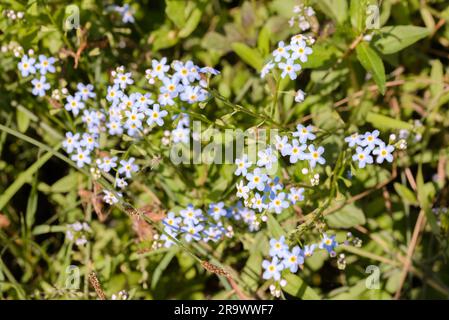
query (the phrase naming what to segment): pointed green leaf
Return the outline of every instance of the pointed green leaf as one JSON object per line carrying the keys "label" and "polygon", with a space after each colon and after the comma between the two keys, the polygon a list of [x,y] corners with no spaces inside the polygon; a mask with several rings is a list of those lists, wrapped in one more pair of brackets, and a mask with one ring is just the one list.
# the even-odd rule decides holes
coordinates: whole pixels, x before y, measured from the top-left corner
{"label": "pointed green leaf", "polygon": [[398,52],[422,39],[426,37],[430,34],[430,31],[426,28],[409,25],[404,26],[386,26],[380,29],[379,34],[374,37],[372,41],[372,45],[383,54],[392,54]]}
{"label": "pointed green leaf", "polygon": [[379,88],[379,90],[383,95],[385,92],[385,85],[386,81],[384,64],[382,60],[379,56],[366,42],[363,42],[358,45],[356,49],[357,57],[361,64],[367,71],[371,73],[376,83]]}
{"label": "pointed green leaf", "polygon": [[263,63],[263,59],[261,55],[258,51],[257,49],[251,48],[245,44],[236,42],[231,45],[232,48],[235,53],[246,63],[251,66],[258,71],[262,70]]}

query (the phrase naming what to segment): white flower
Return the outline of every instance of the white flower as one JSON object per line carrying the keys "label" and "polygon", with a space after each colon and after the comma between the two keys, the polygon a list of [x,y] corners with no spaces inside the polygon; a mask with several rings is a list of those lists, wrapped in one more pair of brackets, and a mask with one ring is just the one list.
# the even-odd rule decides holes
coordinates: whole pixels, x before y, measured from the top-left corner
{"label": "white flower", "polygon": [[305,96],[306,96],[305,92],[301,90],[298,90],[295,94],[295,102],[300,103],[304,101],[305,100]]}
{"label": "white flower", "polygon": [[246,199],[248,198],[249,188],[249,187],[245,185],[243,181],[241,181],[237,184],[236,185],[237,193],[237,197]]}

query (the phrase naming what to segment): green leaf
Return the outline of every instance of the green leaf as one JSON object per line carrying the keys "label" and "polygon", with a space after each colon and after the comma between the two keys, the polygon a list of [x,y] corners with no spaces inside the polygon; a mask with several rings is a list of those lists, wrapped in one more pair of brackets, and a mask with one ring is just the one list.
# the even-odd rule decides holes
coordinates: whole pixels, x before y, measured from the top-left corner
{"label": "green leaf", "polygon": [[32,165],[26,170],[19,174],[14,181],[0,196],[0,210],[4,208],[9,201],[15,194],[25,183],[30,181],[34,173],[41,167],[54,155],[50,152],[48,152],[41,157]]}
{"label": "green leaf", "polygon": [[410,204],[415,205],[419,204],[415,194],[408,188],[405,186],[399,183],[394,183],[394,187],[399,196],[404,200]]}
{"label": "green leaf", "polygon": [[385,85],[386,81],[384,64],[382,60],[379,56],[366,42],[361,42],[356,48],[357,57],[361,64],[367,71],[371,73],[381,93],[384,94],[386,89]]}
{"label": "green leaf", "polygon": [[320,68],[329,64],[336,60],[339,55],[340,55],[340,51],[334,46],[330,46],[325,44],[317,44],[312,47],[313,53],[308,58],[307,62],[303,63],[302,66],[303,69],[315,69]]}
{"label": "green leaf", "polygon": [[355,30],[359,33],[363,31],[366,19],[366,10],[368,2],[368,0],[351,0],[350,3],[350,15],[351,23]]}
{"label": "green leaf", "polygon": [[30,118],[26,113],[19,109],[16,110],[16,114],[18,130],[23,133],[28,129],[30,122]]}
{"label": "green leaf", "polygon": [[434,60],[430,62],[432,66],[431,71],[431,79],[433,83],[430,87],[431,92],[433,98],[438,98],[442,95],[444,88],[444,83],[443,79],[444,75],[443,66],[440,60]]}
{"label": "green leaf", "polygon": [[268,218],[267,223],[268,230],[272,237],[276,238],[280,238],[282,236],[286,236],[286,233],[279,223],[271,213],[267,213]]}
{"label": "green leaf", "polygon": [[199,8],[195,8],[188,19],[184,26],[180,31],[178,35],[181,38],[185,38],[189,36],[196,28],[201,20],[201,19],[203,12]]}
{"label": "green leaf", "polygon": [[186,2],[177,0],[167,0],[165,1],[166,5],[165,12],[167,17],[180,29],[183,28],[186,22],[185,15]]}
{"label": "green leaf", "polygon": [[77,185],[78,173],[74,172],[70,174],[65,176],[57,181],[50,187],[50,191],[54,193],[63,193],[68,192],[75,189]]}
{"label": "green leaf", "polygon": [[294,274],[289,273],[289,274],[282,277],[287,281],[287,285],[282,290],[286,292],[291,295],[304,300],[321,300],[320,296],[316,292],[316,291],[310,287],[298,276]]}
{"label": "green leaf", "polygon": [[263,57],[267,56],[270,52],[270,30],[266,26],[261,29],[258,37],[257,46]]}
{"label": "green leaf", "polygon": [[261,55],[258,51],[257,49],[251,48],[245,44],[243,43],[236,42],[231,44],[231,46],[234,52],[246,63],[251,66],[258,71],[262,70],[263,64],[263,59]]}
{"label": "green leaf", "polygon": [[338,211],[326,217],[325,219],[330,228],[349,228],[365,224],[366,222],[365,216],[362,210],[353,204],[349,204],[344,207]]}
{"label": "green leaf", "polygon": [[417,187],[417,197],[421,208],[425,213],[428,221],[434,234],[437,235],[439,234],[439,228],[434,214],[432,211],[431,204],[435,195],[435,188],[431,182],[427,183],[424,182],[424,178],[422,170],[422,165],[420,164],[418,168],[418,171],[416,179]]}
{"label": "green leaf", "polygon": [[370,123],[375,127],[379,129],[404,129],[409,130],[413,129],[413,125],[400,120],[394,119],[390,117],[379,114],[373,112],[369,112],[366,117],[366,121]]}
{"label": "green leaf", "polygon": [[26,225],[29,231],[31,228],[35,221],[35,215],[37,210],[38,200],[37,186],[38,182],[38,179],[37,170],[34,176],[31,190],[30,194],[28,198],[26,213]]}
{"label": "green leaf", "polygon": [[167,252],[154,271],[152,278],[151,285],[151,289],[155,289],[158,282],[163,272],[168,266],[171,261],[175,256],[179,249],[178,247],[174,246],[171,250]]}
{"label": "green leaf", "polygon": [[383,27],[379,30],[379,34],[374,37],[371,43],[378,50],[383,54],[387,55],[392,54],[398,52],[422,39],[428,36],[431,32],[426,28],[410,25],[404,26],[387,26]]}
{"label": "green leaf", "polygon": [[341,24],[346,20],[348,11],[348,7],[347,0],[317,0],[317,2],[322,12],[340,24]]}

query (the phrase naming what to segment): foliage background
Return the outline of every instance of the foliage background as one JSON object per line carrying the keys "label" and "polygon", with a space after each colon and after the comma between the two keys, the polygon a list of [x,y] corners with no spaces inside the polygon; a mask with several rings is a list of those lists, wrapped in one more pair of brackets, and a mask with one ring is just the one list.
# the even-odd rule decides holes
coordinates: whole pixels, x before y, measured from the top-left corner
{"label": "foliage background", "polygon": [[[363,31],[364,14],[357,5],[374,1],[317,0],[311,1],[317,12],[317,46],[307,69],[296,82],[281,83],[283,91],[304,88],[309,97],[303,104],[295,104],[292,94],[281,95],[274,119],[290,130],[298,123],[306,120],[334,134],[324,142],[334,158],[346,131],[378,128],[387,134],[406,129],[412,133],[407,152],[400,153],[392,168],[373,167],[347,179],[342,175],[328,206],[333,212],[323,220],[341,237],[349,230],[363,240],[362,248],[344,247],[348,265],[344,271],[339,271],[334,262],[319,253],[308,261],[305,269],[292,279],[285,293],[287,298],[361,299],[392,299],[400,287],[401,274],[406,267],[409,272],[399,297],[407,299],[449,297],[448,253],[448,216],[433,214],[432,207],[447,207],[449,99],[447,62],[449,58],[449,6],[446,1],[384,0],[381,5],[381,26],[416,25],[427,30],[401,50],[371,46],[357,39]],[[242,298],[271,298],[261,277],[261,260],[267,253],[267,238],[279,231],[276,224],[257,234],[242,233],[233,240],[221,243],[216,249],[201,245],[192,249],[203,259],[218,263],[231,271],[237,280],[237,291],[224,279],[208,272],[194,259],[179,248],[149,251],[149,241],[138,240],[154,230],[116,209],[112,210],[104,221],[99,220],[91,202],[92,180],[52,155],[2,131],[0,135],[0,299],[37,298],[96,298],[84,275],[94,269],[108,297],[122,289],[129,290],[130,298],[163,299]],[[111,70],[122,64],[132,71],[138,85],[145,84],[144,73],[153,57],[194,61],[198,64],[213,66],[222,72],[211,84],[223,96],[257,114],[268,110],[272,100],[273,84],[260,79],[258,72],[278,41],[287,39],[299,31],[288,27],[294,2],[289,0],[257,1],[152,1],[132,1],[137,23],[125,26],[118,17],[106,11],[107,1],[84,0],[72,2],[80,8],[81,25],[87,36],[87,48],[81,53],[78,68],[74,69],[74,59],[63,52],[77,49],[84,39],[81,31],[64,32],[62,24],[67,14],[67,5],[60,1],[1,1],[0,8],[25,11],[25,20],[13,23],[3,16],[0,20],[0,40],[2,45],[15,41],[25,48],[59,57],[61,67],[55,78],[60,85],[93,82],[98,96],[104,96]],[[129,190],[134,207],[152,206],[148,211],[155,220],[162,211],[192,203],[201,206],[231,193],[234,185],[233,166],[199,165],[174,168],[163,161],[155,161],[146,149],[146,168]],[[3,51],[0,55],[0,123],[44,143],[52,148],[59,144],[66,129],[64,119],[50,101],[31,96],[28,84],[17,75],[17,58]],[[219,100],[190,111],[203,115],[217,125],[225,123],[244,129],[259,125],[263,119],[233,112]],[[64,237],[65,225],[76,220],[90,220],[94,232],[87,249],[76,249]],[[67,265],[79,265],[83,278],[80,291],[68,293],[64,288]],[[368,290],[365,285],[368,265],[376,265],[381,269],[379,290]],[[329,193],[332,186],[329,181],[318,186],[322,198],[310,199],[303,209],[304,214],[313,211]],[[368,46],[383,60],[384,69],[363,62],[362,46]],[[282,230],[291,231],[298,220],[293,211],[279,218]],[[374,75],[376,82],[367,76],[364,66]],[[407,268],[407,255],[411,253],[411,265]],[[309,286],[305,293],[301,289],[304,281]],[[412,138],[417,135],[423,136],[418,142]],[[412,242],[414,232],[419,236]]]}

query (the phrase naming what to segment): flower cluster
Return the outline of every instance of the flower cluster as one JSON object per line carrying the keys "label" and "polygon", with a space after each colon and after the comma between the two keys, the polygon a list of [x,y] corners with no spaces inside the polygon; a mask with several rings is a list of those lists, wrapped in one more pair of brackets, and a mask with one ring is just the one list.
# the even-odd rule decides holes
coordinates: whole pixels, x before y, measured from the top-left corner
{"label": "flower cluster", "polygon": [[67,225],[66,234],[67,239],[71,240],[69,241],[74,241],[77,246],[82,246],[88,242],[87,238],[88,234],[92,232],[91,228],[89,226],[86,222],[82,222],[77,221],[76,223],[70,224]]}
{"label": "flower cluster", "polygon": [[289,21],[290,28],[294,26],[296,22],[298,23],[298,27],[303,31],[308,31],[311,27],[311,19],[315,16],[315,12],[313,8],[309,6],[306,6],[302,3],[293,7],[293,12],[295,15]]}
{"label": "flower cluster", "polygon": [[20,11],[16,11],[9,9],[5,9],[3,12],[4,16],[5,16],[9,19],[13,21],[18,20],[22,20],[24,17],[24,12]]}
{"label": "flower cluster", "polygon": [[186,242],[197,241],[216,242],[225,237],[229,238],[233,237],[233,227],[224,225],[225,218],[229,218],[230,211],[226,210],[223,202],[210,204],[206,215],[202,210],[196,208],[192,205],[188,205],[185,209],[180,210],[179,214],[175,214],[174,212],[169,212],[163,221],[164,229],[164,233],[159,239],[164,242],[164,247],[171,247],[174,243],[173,238],[178,239],[182,237]]}
{"label": "flower cluster", "polygon": [[[314,127],[310,125],[305,127],[301,124],[297,126],[297,131],[292,133],[292,137],[291,141],[287,136],[275,136],[276,141],[274,146],[270,146],[264,150],[259,151],[255,168],[251,170],[253,163],[249,160],[247,155],[237,158],[235,162],[236,166],[235,175],[245,177],[236,185],[237,191],[237,197],[243,199],[245,206],[261,212],[266,210],[279,214],[284,210],[300,201],[304,200],[304,188],[292,188],[287,192],[279,181],[279,177],[270,178],[269,173],[274,166],[277,165],[279,156],[286,157],[291,164],[295,164],[299,161],[306,161],[309,167],[313,170],[317,164],[323,165],[326,162],[323,156],[325,149],[321,146],[317,147],[309,142],[315,140]],[[304,168],[306,173],[310,171],[306,168]],[[315,177],[312,179],[319,179],[319,176]]]}
{"label": "flower cluster", "polygon": [[[84,127],[83,132],[67,132],[63,147],[80,169],[86,165],[95,165],[94,172],[105,173],[114,172],[115,180],[114,186],[120,190],[128,185],[126,179],[130,179],[139,168],[135,158],[123,159],[112,156],[105,156],[106,152],[101,150],[100,141],[100,134],[121,137],[126,136],[136,139],[140,138],[156,127],[162,127],[165,123],[168,112],[165,108],[179,102],[191,104],[203,101],[209,97],[206,90],[208,75],[219,73],[213,68],[200,68],[189,61],[185,63],[176,60],[172,66],[166,64],[168,59],[163,58],[159,61],[152,60],[152,69],[146,70],[146,78],[155,88],[157,96],[157,101],[153,101],[153,92],[127,92],[128,88],[134,84],[131,72],[126,72],[123,65],[112,72],[113,84],[108,87],[105,99],[108,104],[108,108],[100,109],[89,107],[96,96],[93,85],[89,84],[78,83],[76,92],[72,95],[66,95],[64,108],[67,112],[71,113],[77,123],[81,122]],[[170,132],[170,139],[175,143],[189,141],[189,118],[187,114],[181,113],[175,115],[173,120],[177,122],[176,128]],[[121,193],[105,190],[104,201],[111,205],[117,203]],[[175,71],[169,74],[171,68]],[[56,94],[60,97],[59,90]]]}
{"label": "flower cluster", "polygon": [[373,164],[374,160],[373,156],[376,156],[376,161],[379,165],[385,161],[392,163],[393,159],[393,155],[392,154],[396,147],[387,144],[379,138],[380,131],[376,130],[372,132],[367,132],[361,135],[357,133],[355,133],[345,138],[345,140],[351,148],[356,147],[356,153],[352,157],[353,161],[358,162],[358,168],[364,168],[368,164]]}
{"label": "flower cluster", "polygon": [[272,52],[273,59],[267,62],[261,70],[261,77],[263,78],[276,66],[281,72],[281,77],[284,78],[288,75],[291,80],[295,80],[299,72],[302,68],[301,63],[304,63],[308,61],[308,56],[312,54],[313,50],[310,46],[314,44],[315,40],[313,37],[307,35],[299,34],[292,37],[289,44],[285,44],[282,40],[278,43],[278,47]]}
{"label": "flower cluster", "polygon": [[39,71],[40,76],[35,78],[31,80],[32,86],[33,84],[32,94],[37,96],[42,97],[46,95],[46,91],[50,89],[50,85],[47,81],[46,77],[47,73],[53,73],[56,71],[54,65],[56,59],[52,57],[48,57],[44,55],[39,55],[37,60],[31,55],[29,56],[25,54],[21,58],[21,60],[18,64],[18,68],[24,78],[35,74]]}
{"label": "flower cluster", "polygon": [[122,18],[122,22],[126,24],[127,23],[134,23],[135,21],[134,14],[134,10],[128,5],[130,4],[124,4],[123,6],[113,5],[111,6],[111,10],[115,11],[115,12],[119,13]]}
{"label": "flower cluster", "polygon": [[[307,245],[302,248],[295,246],[290,249],[283,235],[278,239],[271,239],[269,243],[270,245],[269,254],[272,260],[265,260],[261,263],[264,270],[262,277],[263,279],[268,280],[273,279],[276,283],[280,283],[282,287],[286,282],[282,278],[282,274],[286,272],[296,273],[299,269],[303,267],[306,258],[311,257],[316,249],[322,249],[327,251],[332,258],[336,256],[335,250],[339,243],[335,239],[335,235],[329,236],[324,233],[320,242],[319,243]],[[271,289],[269,290],[276,293],[276,291]]]}
{"label": "flower cluster", "polygon": [[129,293],[125,290],[121,290],[116,294],[112,294],[111,296],[111,300],[128,300],[129,296]]}

